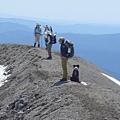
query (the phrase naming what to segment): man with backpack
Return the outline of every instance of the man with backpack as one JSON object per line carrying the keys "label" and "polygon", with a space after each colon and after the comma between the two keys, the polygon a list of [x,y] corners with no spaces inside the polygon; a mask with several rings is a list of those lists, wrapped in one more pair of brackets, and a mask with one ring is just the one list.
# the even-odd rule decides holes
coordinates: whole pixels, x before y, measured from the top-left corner
{"label": "man with backpack", "polygon": [[63,78],[59,81],[67,81],[67,75],[68,77],[67,68],[67,64],[68,58],[73,57],[74,53],[74,51],[73,44],[68,41],[65,42],[65,38],[63,37],[62,37],[58,38],[59,45],[60,44],[61,44],[60,51],[61,57],[61,61],[63,72]]}
{"label": "man with backpack", "polygon": [[52,49],[51,36],[52,35],[50,31],[49,32],[48,30],[47,35],[46,48],[46,49],[48,53],[48,57],[47,58],[48,60],[52,59],[52,55],[51,50]]}
{"label": "man with backpack", "polygon": [[38,47],[40,47],[40,37],[42,34],[42,29],[39,27],[42,26],[38,23],[36,23],[36,27],[34,29],[34,37],[35,35],[34,47],[36,47],[36,43],[38,42]]}
{"label": "man with backpack", "polygon": [[43,35],[44,33],[44,39],[46,47],[47,48],[48,36],[48,32],[50,32],[50,30],[47,24],[44,28],[45,28],[44,31]]}
{"label": "man with backpack", "polygon": [[51,51],[52,47],[52,44],[56,44],[56,34],[53,34],[52,27],[49,28],[51,28],[50,31],[45,32],[46,34],[46,40],[45,45],[46,43],[46,49],[48,52],[48,59],[47,57],[48,60],[52,59],[52,55]]}

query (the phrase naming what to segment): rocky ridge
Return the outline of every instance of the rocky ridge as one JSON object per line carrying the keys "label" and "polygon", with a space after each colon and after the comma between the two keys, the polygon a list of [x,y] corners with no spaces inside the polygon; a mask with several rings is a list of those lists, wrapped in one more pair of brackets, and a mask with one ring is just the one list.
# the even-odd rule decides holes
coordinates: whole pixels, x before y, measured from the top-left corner
{"label": "rocky ridge", "polygon": [[0,120],[106,120],[120,120],[120,87],[104,76],[100,73],[107,73],[94,65],[88,62],[81,58],[76,56],[69,60],[68,69],[68,80],[71,75],[73,70],[71,66],[74,64],[80,64],[80,81],[84,81],[89,85],[85,86],[78,83],[67,81],[69,82],[59,82],[62,75],[61,63],[60,59],[59,52],[55,51],[52,51],[53,59],[51,60],[46,60],[47,54],[46,50],[43,48],[35,48],[31,46],[27,45],[9,44],[0,44],[0,65],[8,66],[11,70],[11,75],[7,78],[7,82],[2,86],[0,88]]}

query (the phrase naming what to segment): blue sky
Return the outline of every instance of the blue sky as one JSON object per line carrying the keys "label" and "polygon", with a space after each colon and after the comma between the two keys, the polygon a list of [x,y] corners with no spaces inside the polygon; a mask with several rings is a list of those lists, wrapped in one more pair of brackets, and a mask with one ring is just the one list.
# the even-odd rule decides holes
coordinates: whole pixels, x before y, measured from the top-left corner
{"label": "blue sky", "polygon": [[107,23],[120,24],[120,0],[0,0],[0,13],[5,13],[20,16],[32,17],[39,18],[51,19],[58,20],[70,20],[83,22],[102,23]]}

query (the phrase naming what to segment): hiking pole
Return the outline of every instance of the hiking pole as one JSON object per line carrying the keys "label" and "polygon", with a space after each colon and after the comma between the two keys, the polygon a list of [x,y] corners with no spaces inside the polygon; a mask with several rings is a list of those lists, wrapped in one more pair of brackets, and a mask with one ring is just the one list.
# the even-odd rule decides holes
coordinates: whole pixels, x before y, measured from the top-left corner
{"label": "hiking pole", "polygon": [[68,62],[69,61],[64,58],[69,65],[70,66],[73,68],[73,66]]}
{"label": "hiking pole", "polygon": [[69,65],[70,66],[73,68],[73,67],[67,60],[67,62]]}
{"label": "hiking pole", "polygon": [[42,34],[41,36],[41,49],[42,47]]}

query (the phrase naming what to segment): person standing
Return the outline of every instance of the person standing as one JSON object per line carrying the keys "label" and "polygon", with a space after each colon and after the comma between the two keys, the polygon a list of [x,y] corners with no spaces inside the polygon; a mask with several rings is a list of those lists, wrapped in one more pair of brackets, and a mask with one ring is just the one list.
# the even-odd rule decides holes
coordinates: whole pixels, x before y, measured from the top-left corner
{"label": "person standing", "polygon": [[48,25],[47,25],[43,28],[45,28],[44,33],[44,39],[46,47],[47,50],[48,37],[48,32],[50,32]]}
{"label": "person standing", "polygon": [[51,36],[52,35],[50,31],[48,31],[47,34],[47,40],[46,45],[46,49],[48,53],[48,57],[47,58],[48,60],[52,59],[52,55],[51,50],[52,49]]}
{"label": "person standing", "polygon": [[67,81],[67,77],[68,75],[67,70],[67,66],[68,56],[67,58],[68,54],[68,48],[66,47],[64,41],[65,43],[65,38],[63,37],[62,37],[58,38],[59,45],[60,44],[61,44],[60,48],[61,60],[62,67],[63,73],[63,78],[59,80],[62,81]]}
{"label": "person standing", "polygon": [[36,27],[34,29],[34,37],[35,35],[34,47],[36,47],[36,43],[38,42],[38,47],[40,47],[40,37],[42,34],[42,29],[39,27],[42,26],[38,23],[36,23]]}

